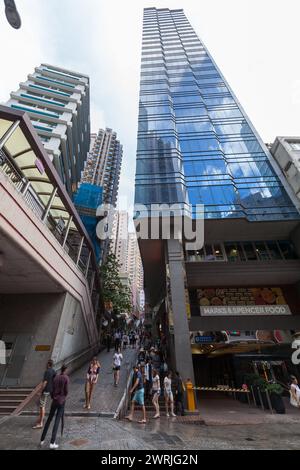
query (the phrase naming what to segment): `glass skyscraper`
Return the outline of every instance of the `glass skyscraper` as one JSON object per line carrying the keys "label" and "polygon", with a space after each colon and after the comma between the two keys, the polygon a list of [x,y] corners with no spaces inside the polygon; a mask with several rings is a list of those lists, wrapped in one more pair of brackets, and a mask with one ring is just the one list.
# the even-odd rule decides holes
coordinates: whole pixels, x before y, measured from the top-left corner
{"label": "glass skyscraper", "polygon": [[194,31],[182,10],[174,10],[150,8],[144,10],[143,34],[136,178],[136,203],[148,205],[152,203],[204,204],[205,218],[245,218],[249,220],[276,220],[297,218],[298,214],[270,161],[271,156],[207,50]]}
{"label": "glass skyscraper", "polygon": [[[194,31],[182,10],[147,8],[144,13],[135,194],[137,231],[149,224],[149,209],[152,204],[170,204],[185,209],[182,213],[189,215],[191,206],[194,219],[204,217],[204,245],[202,249],[191,250],[185,239],[177,239],[161,234],[160,239],[139,239],[144,271],[146,311],[146,321],[152,324],[154,334],[159,335],[163,332],[167,344],[168,360],[173,370],[179,370],[181,376],[201,384],[211,385],[215,383],[214,361],[204,361],[223,354],[234,356],[234,352],[222,345],[222,331],[240,333],[240,338],[252,338],[252,350],[260,351],[260,331],[289,330],[297,331],[300,327],[300,218],[296,207],[299,203],[276,162],[258,134],[209,53]],[[230,364],[230,378],[234,383],[236,375]],[[158,218],[157,206],[151,215]],[[140,206],[147,205],[147,211]]]}

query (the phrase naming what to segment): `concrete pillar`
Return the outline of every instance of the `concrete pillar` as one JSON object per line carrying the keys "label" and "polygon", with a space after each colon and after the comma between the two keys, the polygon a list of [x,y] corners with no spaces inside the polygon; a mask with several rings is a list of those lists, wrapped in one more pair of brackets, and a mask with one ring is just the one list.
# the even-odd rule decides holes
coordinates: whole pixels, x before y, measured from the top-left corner
{"label": "concrete pillar", "polygon": [[185,382],[188,378],[195,384],[194,379],[194,373],[192,357],[188,319],[186,309],[186,303],[184,285],[185,278],[183,252],[181,243],[177,240],[168,240],[167,244],[170,278],[171,298],[174,326],[174,340],[176,367]]}
{"label": "concrete pillar", "polygon": [[293,231],[291,234],[291,241],[292,241],[294,245],[298,256],[300,257],[300,223]]}

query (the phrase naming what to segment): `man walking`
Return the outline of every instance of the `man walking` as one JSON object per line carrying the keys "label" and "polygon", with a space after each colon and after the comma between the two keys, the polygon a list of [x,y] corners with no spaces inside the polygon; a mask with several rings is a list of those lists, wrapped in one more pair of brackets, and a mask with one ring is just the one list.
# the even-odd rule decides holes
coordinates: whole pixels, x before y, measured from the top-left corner
{"label": "man walking", "polygon": [[61,368],[61,373],[54,378],[53,384],[53,388],[52,397],[53,399],[48,419],[47,420],[42,434],[41,439],[40,445],[43,446],[45,438],[52,420],[56,413],[55,421],[52,432],[52,435],[50,443],[50,449],[56,449],[59,447],[56,443],[56,437],[60,421],[64,419],[64,411],[66,398],[68,394],[69,380],[68,376],[66,374],[67,366],[63,365]]}
{"label": "man walking", "polygon": [[56,373],[53,367],[53,361],[49,360],[47,364],[47,368],[45,372],[43,377],[43,381],[41,387],[40,401],[39,416],[37,423],[33,427],[33,429],[42,429],[45,415],[45,411],[47,403],[49,397],[52,393],[53,389],[53,381],[56,375]]}
{"label": "man walking", "polygon": [[129,393],[131,394],[135,391],[132,401],[130,414],[125,418],[132,422],[134,413],[135,405],[136,404],[140,405],[142,407],[143,415],[143,419],[138,421],[138,423],[145,424],[146,422],[146,411],[144,403],[144,389],[143,376],[140,369],[140,366],[137,365],[135,368],[135,382],[132,388]]}
{"label": "man walking", "polygon": [[106,334],[106,345],[108,354],[110,352],[111,344],[112,339],[111,334],[112,333],[108,332]]}
{"label": "man walking", "polygon": [[184,405],[183,401],[184,395],[184,387],[182,379],[178,371],[176,371],[174,380],[173,381],[174,388],[175,394],[175,413],[177,414],[181,413],[181,416],[184,416]]}

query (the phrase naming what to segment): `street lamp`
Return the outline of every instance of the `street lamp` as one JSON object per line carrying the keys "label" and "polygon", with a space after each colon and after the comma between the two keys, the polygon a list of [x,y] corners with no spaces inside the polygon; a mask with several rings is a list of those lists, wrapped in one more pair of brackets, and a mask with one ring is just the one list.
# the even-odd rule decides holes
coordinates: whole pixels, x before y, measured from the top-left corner
{"label": "street lamp", "polygon": [[21,19],[16,7],[14,0],[4,0],[5,6],[5,11],[6,17],[9,23],[13,28],[18,29],[21,27]]}

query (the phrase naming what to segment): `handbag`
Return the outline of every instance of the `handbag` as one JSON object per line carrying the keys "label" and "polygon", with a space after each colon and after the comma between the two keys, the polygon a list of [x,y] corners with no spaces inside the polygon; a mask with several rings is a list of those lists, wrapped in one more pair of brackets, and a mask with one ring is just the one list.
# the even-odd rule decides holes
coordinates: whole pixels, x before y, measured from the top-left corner
{"label": "handbag", "polygon": [[290,404],[295,407],[299,408],[299,405],[297,401],[291,391],[290,392]]}

